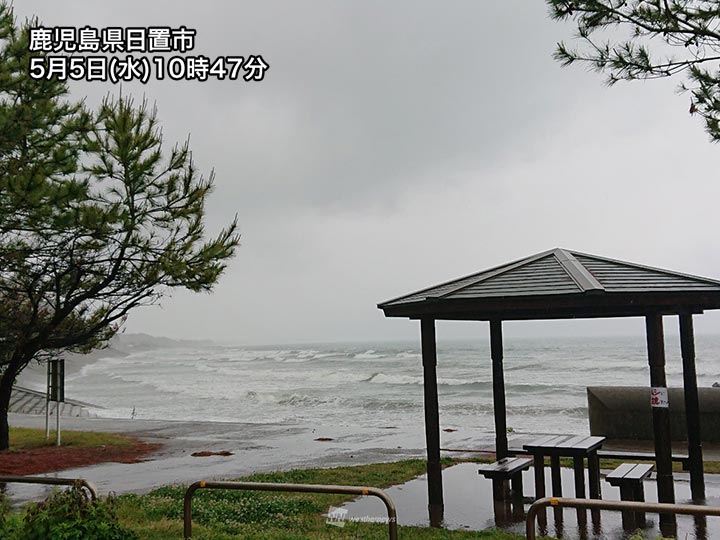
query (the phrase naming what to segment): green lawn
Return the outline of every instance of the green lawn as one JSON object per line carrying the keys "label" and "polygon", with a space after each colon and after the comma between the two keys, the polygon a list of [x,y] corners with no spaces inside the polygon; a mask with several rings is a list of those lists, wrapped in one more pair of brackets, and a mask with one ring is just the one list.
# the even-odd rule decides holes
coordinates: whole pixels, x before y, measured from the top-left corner
{"label": "green lawn", "polygon": [[[136,441],[123,435],[97,432],[67,431],[61,431],[61,441],[63,446],[76,447],[92,447],[118,445],[122,446],[134,444]],[[10,427],[10,451],[24,450],[55,445],[55,431],[51,431],[50,439],[46,440],[44,430],[18,427]]]}
{"label": "green lawn", "polygon": [[[327,512],[329,506],[337,506],[355,497],[342,495],[273,493],[263,492],[209,490],[198,490],[193,498],[193,538],[200,540],[249,540],[354,539],[380,540],[387,538],[387,525],[346,522],[342,528],[327,524],[322,514]],[[327,469],[310,469],[252,475],[237,480],[262,482],[320,484],[342,484],[385,488],[406,482],[424,473],[426,465],[425,460],[406,460],[404,461]],[[185,486],[170,486],[158,489],[146,495],[127,495],[117,498],[117,511],[122,524],[137,532],[140,538],[150,540],[162,540],[182,537],[182,502]],[[473,531],[454,531],[417,527],[399,527],[399,538],[425,540],[448,539],[521,540],[526,537],[499,530]],[[444,458],[443,465],[449,466],[462,461]],[[642,540],[645,536],[636,536],[630,540]]]}
{"label": "green lawn", "polygon": [[[210,490],[198,490],[193,500],[193,538],[218,540],[261,539],[265,540],[336,539],[387,539],[387,525],[346,522],[344,528],[328,525],[322,515],[328,508],[350,500],[354,496],[315,494],[296,494]],[[117,498],[117,511],[122,524],[136,531],[140,538],[151,540],[182,538],[182,498],[185,487],[163,487],[143,496],[127,495]],[[421,460],[408,460],[398,462],[326,469],[312,469],[252,475],[241,479],[246,481],[362,485],[384,488],[407,481],[425,472],[425,462]],[[400,537],[419,540],[456,539],[517,540],[524,537],[496,530],[479,532],[455,531],[414,527],[399,527]],[[446,465],[453,463],[450,459],[445,461]]]}

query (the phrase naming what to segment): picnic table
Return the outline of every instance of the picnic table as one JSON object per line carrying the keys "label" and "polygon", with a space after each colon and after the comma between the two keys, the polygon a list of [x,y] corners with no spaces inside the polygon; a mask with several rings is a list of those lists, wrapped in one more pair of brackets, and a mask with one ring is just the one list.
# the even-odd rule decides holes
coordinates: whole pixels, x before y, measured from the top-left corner
{"label": "picnic table", "polygon": [[577,498],[585,498],[585,485],[584,462],[587,458],[589,497],[595,499],[601,499],[600,474],[600,467],[598,455],[598,450],[605,441],[605,437],[593,436],[581,436],[564,435],[560,436],[546,436],[523,445],[524,449],[533,456],[536,493],[537,499],[545,497],[544,458],[549,455],[551,461],[552,495],[556,497],[562,497],[562,488],[560,462],[560,457],[569,457],[573,459],[573,465],[575,480],[575,494]]}

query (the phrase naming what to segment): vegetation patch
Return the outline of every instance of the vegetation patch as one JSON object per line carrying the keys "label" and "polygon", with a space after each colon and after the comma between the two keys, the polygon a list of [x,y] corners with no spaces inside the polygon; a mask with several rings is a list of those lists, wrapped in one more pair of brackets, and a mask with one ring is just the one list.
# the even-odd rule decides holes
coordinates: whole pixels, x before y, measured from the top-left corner
{"label": "vegetation patch", "polygon": [[[193,538],[218,540],[255,539],[271,540],[330,539],[352,539],[385,540],[387,536],[387,524],[346,522],[342,528],[327,524],[324,515],[330,506],[336,506],[355,498],[351,495],[278,493],[252,491],[206,490],[196,491],[193,501]],[[244,481],[283,483],[364,485],[383,488],[406,482],[425,472],[426,464],[422,459],[327,469],[308,469],[258,474],[238,479]],[[146,495],[128,495],[118,498],[118,515],[121,522],[144,539],[155,540],[182,537],[183,486],[162,487]],[[416,527],[399,527],[400,537],[422,540],[449,539],[520,540],[522,536],[499,530],[477,531],[454,531]],[[459,462],[445,458],[442,463],[447,466]]]}
{"label": "vegetation patch", "polygon": [[50,438],[46,441],[44,430],[12,427],[10,431],[12,443],[11,450],[0,452],[0,475],[26,475],[52,472],[106,462],[134,463],[142,460],[162,445],[143,442],[125,435],[91,432],[62,431],[62,447],[55,446],[55,437],[53,431]]}
{"label": "vegetation patch", "polygon": [[[66,431],[62,430],[61,435],[62,445],[66,447],[78,447],[125,446],[136,444],[137,439],[124,435],[99,432],[73,431]],[[19,427],[10,427],[11,451],[24,450],[43,447],[54,446],[56,441],[55,432],[51,431],[50,439],[46,439],[45,430]]]}
{"label": "vegetation patch", "polygon": [[21,520],[18,515],[10,515],[6,505],[0,515],[0,537],[7,540],[39,540],[43,539],[64,540],[83,540],[91,538],[95,540],[137,540],[137,534],[120,523],[115,512],[114,499],[110,498],[103,500],[91,500],[78,484],[64,491],[56,491],[43,502],[29,504]]}

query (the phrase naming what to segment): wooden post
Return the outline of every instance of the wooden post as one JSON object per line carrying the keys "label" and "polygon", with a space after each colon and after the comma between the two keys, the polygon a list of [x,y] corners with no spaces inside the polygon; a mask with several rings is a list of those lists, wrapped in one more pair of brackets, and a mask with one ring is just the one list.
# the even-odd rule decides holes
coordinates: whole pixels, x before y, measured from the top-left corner
{"label": "wooden post", "polygon": [[584,458],[581,456],[573,456],[573,463],[575,482],[575,494],[576,498],[585,498],[585,481]]}
{"label": "wooden post", "polygon": [[600,464],[597,450],[590,452],[587,458],[588,468],[588,483],[589,497],[592,499],[602,499],[600,476]]}
{"label": "wooden post", "polygon": [[680,328],[681,352],[683,364],[683,377],[689,462],[691,491],[693,500],[705,500],[705,491],[700,416],[695,357],[693,321],[691,314],[681,314],[679,318]]}
{"label": "wooden post", "polygon": [[421,335],[424,382],[424,400],[425,422],[427,458],[428,494],[428,507],[431,527],[440,527],[444,517],[442,477],[440,458],[440,438],[439,411],[436,368],[437,364],[435,325],[434,319],[421,319]]}
{"label": "wooden post", "polygon": [[[672,455],[669,410],[667,402],[667,387],[665,369],[664,339],[662,315],[658,313],[646,315],[646,324],[648,357],[650,372],[651,393],[656,392],[652,410],[656,462],[658,501],[662,503],[675,503],[672,465]],[[660,528],[675,525],[675,516],[671,514],[660,514]],[[653,400],[653,395],[648,397]]]}
{"label": "wooden post", "polygon": [[492,363],[493,397],[494,416],[495,424],[496,452],[496,459],[499,460],[508,457],[508,448],[505,391],[503,360],[502,325],[502,320],[490,320],[490,343]]}

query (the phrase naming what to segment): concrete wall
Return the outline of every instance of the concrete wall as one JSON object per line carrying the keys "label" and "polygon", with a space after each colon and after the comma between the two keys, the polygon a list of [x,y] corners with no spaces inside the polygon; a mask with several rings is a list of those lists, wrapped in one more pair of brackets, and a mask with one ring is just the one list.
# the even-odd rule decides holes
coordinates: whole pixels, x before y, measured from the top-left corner
{"label": "concrete wall", "polygon": [[[653,438],[652,414],[650,404],[650,389],[646,387],[587,387],[589,413],[590,431],[592,435],[604,436],[613,439],[648,440]],[[699,396],[702,440],[706,442],[720,442],[720,388],[699,388]],[[671,435],[673,440],[686,440],[685,406],[683,388],[669,388],[669,401],[671,424]]]}

